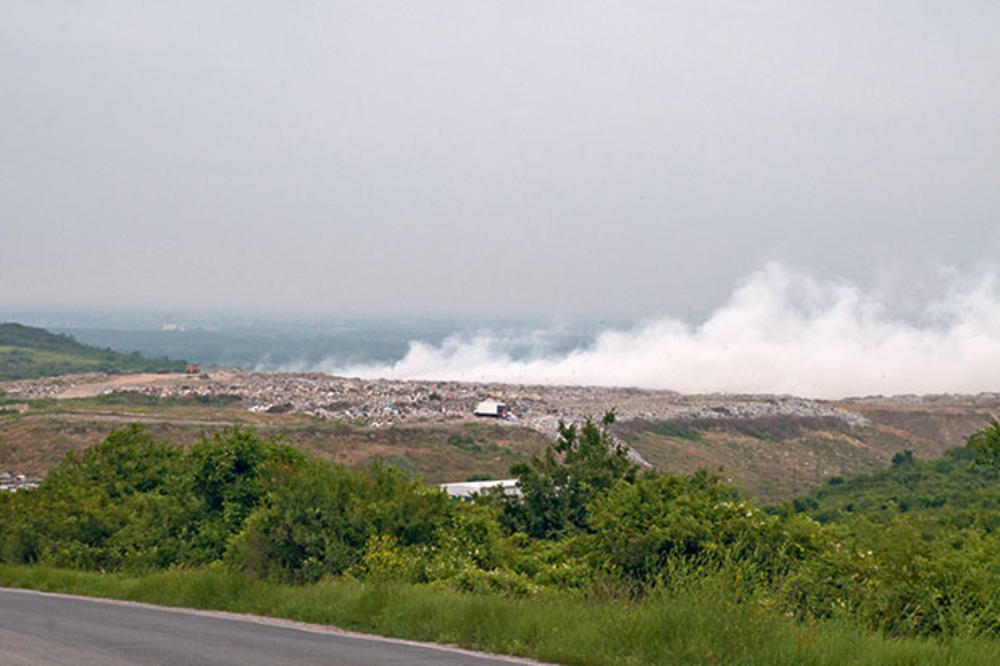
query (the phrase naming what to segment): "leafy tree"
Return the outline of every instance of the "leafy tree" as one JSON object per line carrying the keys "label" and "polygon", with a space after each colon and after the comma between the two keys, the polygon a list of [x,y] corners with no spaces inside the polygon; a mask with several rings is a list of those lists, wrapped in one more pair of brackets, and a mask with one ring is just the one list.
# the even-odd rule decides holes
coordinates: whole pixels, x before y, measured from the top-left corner
{"label": "leafy tree", "polygon": [[552,538],[568,531],[588,529],[587,506],[594,498],[607,491],[619,480],[633,481],[639,469],[628,457],[623,446],[614,443],[606,428],[614,422],[614,413],[609,411],[598,424],[588,418],[578,432],[575,425],[560,423],[556,442],[548,446],[541,457],[535,456],[530,462],[514,465],[510,472],[517,476],[521,497],[503,497],[502,521],[510,531],[521,531],[537,538]]}
{"label": "leafy tree", "polygon": [[220,558],[229,539],[241,530],[246,519],[263,500],[270,487],[295,467],[304,463],[306,459],[302,452],[275,440],[262,440],[252,430],[236,428],[212,435],[212,439],[204,439],[193,447],[187,456],[190,467],[191,491],[200,503],[197,532],[195,543],[205,553],[197,559],[208,561]]}
{"label": "leafy tree", "polygon": [[242,529],[246,518],[261,502],[265,493],[284,471],[305,459],[301,452],[276,442],[262,440],[248,430],[229,429],[195,445],[189,452],[155,440],[138,425],[116,431],[78,457],[72,453],[51,472],[40,488],[5,499],[10,510],[0,513],[0,560],[14,562],[40,562],[58,566],[110,570],[125,568],[159,568],[177,564],[204,564],[220,559],[230,538]]}
{"label": "leafy tree", "polygon": [[894,467],[913,464],[914,459],[912,450],[907,449],[901,452],[897,452],[893,457],[890,464]]}
{"label": "leafy tree", "polygon": [[16,562],[42,561],[48,564],[80,568],[117,569],[123,565],[123,553],[114,540],[119,531],[143,517],[137,506],[143,497],[161,497],[171,494],[182,475],[182,453],[172,446],[156,442],[138,425],[113,432],[105,441],[90,448],[79,457],[71,453],[56,467],[38,490],[20,493],[10,500],[11,511],[0,516],[0,559]]}
{"label": "leafy tree", "polygon": [[975,463],[980,466],[1000,470],[1000,423],[991,418],[990,425],[968,438],[968,445],[975,453]]}
{"label": "leafy tree", "polygon": [[444,493],[407,478],[395,468],[374,464],[361,471],[348,470],[340,466],[330,467],[325,462],[312,461],[297,468],[268,494],[265,503],[250,516],[245,528],[232,542],[230,557],[238,568],[251,575],[297,580],[313,580],[324,574],[340,574],[359,562],[371,537],[384,536],[403,546],[432,543],[439,529],[449,517],[453,506]]}
{"label": "leafy tree", "polygon": [[736,488],[722,482],[717,475],[701,470],[690,476],[652,475],[630,483],[620,482],[608,493],[594,500],[590,508],[594,532],[589,541],[594,565],[630,583],[653,583],[674,563],[700,567],[738,562],[747,575],[771,579],[784,574],[793,563],[818,550],[819,525],[813,521],[792,515],[779,517],[766,513],[752,500],[742,497]]}
{"label": "leafy tree", "polygon": [[120,498],[137,493],[156,492],[167,492],[178,480],[178,476],[183,473],[181,468],[183,451],[166,443],[158,442],[139,425],[133,425],[113,431],[104,441],[87,449],[78,460],[73,453],[50,474],[46,482],[49,488],[68,486],[88,486],[101,489],[112,498]]}
{"label": "leafy tree", "polygon": [[936,461],[910,460],[873,474],[828,483],[810,495],[764,510],[713,474],[637,476],[637,469],[607,434],[611,414],[598,424],[588,421],[578,429],[560,424],[559,437],[542,455],[516,468],[523,497],[490,496],[495,503],[460,504],[382,464],[355,471],[309,458],[277,441],[259,439],[251,430],[226,430],[185,450],[157,441],[137,426],[120,430],[80,455],[69,455],[37,489],[0,495],[0,561],[101,570],[150,570],[225,562],[248,574],[293,581],[343,574],[379,581],[430,582],[476,593],[527,596],[543,590],[642,593],[657,586],[657,594],[722,580],[745,601],[804,619],[833,618],[892,636],[1000,636],[1000,452],[1000,424],[994,423]]}

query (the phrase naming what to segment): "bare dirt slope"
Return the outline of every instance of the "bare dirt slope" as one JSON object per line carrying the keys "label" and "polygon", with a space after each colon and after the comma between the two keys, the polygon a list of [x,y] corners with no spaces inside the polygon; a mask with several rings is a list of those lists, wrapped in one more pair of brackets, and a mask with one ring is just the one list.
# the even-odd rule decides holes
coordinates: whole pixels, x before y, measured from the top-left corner
{"label": "bare dirt slope", "polygon": [[140,422],[155,438],[185,447],[230,426],[250,426],[263,436],[276,437],[337,463],[355,467],[378,459],[416,474],[431,482],[465,480],[474,475],[503,479],[513,463],[526,459],[543,448],[548,439],[531,429],[502,427],[489,423],[429,424],[376,428],[329,422],[296,414],[254,415],[236,407],[220,411],[203,407],[177,408],[146,408],[140,413],[110,412],[107,407],[89,405],[80,400],[68,411],[50,408],[34,410],[24,414],[0,414],[0,470],[22,473],[34,478],[42,477],[70,452],[78,453],[107,437],[111,430]]}
{"label": "bare dirt slope", "polygon": [[62,399],[94,397],[113,391],[127,390],[131,388],[158,387],[167,387],[180,385],[192,381],[191,375],[180,373],[165,374],[145,373],[116,375],[92,375],[70,376],[64,379],[61,389],[53,396]]}
{"label": "bare dirt slope", "polygon": [[[960,445],[1000,410],[1000,393],[965,396],[905,396],[816,401],[787,396],[751,395],[682,395],[673,392],[615,388],[363,380],[314,374],[261,374],[222,370],[206,375],[88,375],[0,384],[0,468],[41,476],[70,450],[80,450],[102,439],[112,428],[131,422],[143,423],[158,437],[184,446],[229,424],[249,425],[342,464],[357,465],[378,458],[420,474],[431,481],[463,480],[473,475],[506,476],[511,464],[540,451],[560,420],[573,422],[614,409],[619,417],[612,431],[655,469],[677,473],[716,468],[765,499],[777,499],[806,491],[833,476],[847,476],[889,466],[894,455],[908,449],[919,458],[936,458],[947,448]],[[485,397],[500,400],[510,408],[510,420],[476,419],[471,412]]]}
{"label": "bare dirt slope", "polygon": [[724,470],[724,474],[764,499],[775,500],[808,491],[832,477],[856,475],[889,466],[894,456],[910,450],[916,458],[938,458],[946,449],[964,445],[968,437],[989,423],[1000,409],[1000,396],[994,394],[971,396],[903,396],[846,400],[831,404],[857,415],[862,421],[855,423],[829,417],[783,416],[715,419],[683,418],[660,420],[633,420],[614,426],[617,433],[657,468],[686,474],[701,468]]}

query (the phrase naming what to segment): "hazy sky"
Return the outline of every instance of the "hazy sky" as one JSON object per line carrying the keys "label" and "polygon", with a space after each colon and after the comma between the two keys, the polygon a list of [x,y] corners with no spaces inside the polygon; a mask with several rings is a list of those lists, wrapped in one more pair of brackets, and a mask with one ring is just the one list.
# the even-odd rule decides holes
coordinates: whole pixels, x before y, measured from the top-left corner
{"label": "hazy sky", "polygon": [[740,280],[775,259],[818,279],[840,278],[893,293],[901,302],[935,288],[943,268],[976,269],[1000,254],[1000,2],[542,2],[250,2],[60,2],[4,0],[0,5],[0,305],[67,305],[448,313],[597,312],[645,316],[707,312],[726,299]]}

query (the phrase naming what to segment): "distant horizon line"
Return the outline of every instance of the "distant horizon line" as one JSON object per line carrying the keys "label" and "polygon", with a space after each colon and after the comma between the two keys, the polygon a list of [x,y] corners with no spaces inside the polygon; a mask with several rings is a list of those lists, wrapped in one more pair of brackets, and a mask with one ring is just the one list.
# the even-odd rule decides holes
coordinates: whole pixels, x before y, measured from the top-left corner
{"label": "distant horizon line", "polygon": [[18,319],[25,316],[42,318],[71,317],[83,319],[118,319],[139,320],[150,326],[174,323],[189,326],[199,326],[206,322],[216,323],[242,319],[246,323],[283,323],[320,324],[333,323],[338,320],[359,321],[376,321],[383,320],[451,323],[460,321],[489,323],[518,322],[543,324],[566,323],[583,323],[604,325],[609,327],[638,324],[645,320],[663,317],[665,313],[592,313],[588,312],[568,313],[524,311],[514,313],[498,312],[445,310],[432,312],[373,310],[284,310],[225,308],[179,308],[124,306],[102,307],[67,305],[0,305],[0,320],[35,325]]}

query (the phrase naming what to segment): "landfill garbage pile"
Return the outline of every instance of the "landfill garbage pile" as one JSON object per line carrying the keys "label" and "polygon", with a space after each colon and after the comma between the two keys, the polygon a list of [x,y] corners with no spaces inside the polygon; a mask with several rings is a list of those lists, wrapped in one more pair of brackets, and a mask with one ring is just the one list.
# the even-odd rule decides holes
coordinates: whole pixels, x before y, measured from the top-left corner
{"label": "landfill garbage pile", "polygon": [[834,417],[853,427],[869,424],[865,416],[830,402],[779,395],[743,395],[723,394],[685,395],[670,391],[586,386],[552,386],[436,381],[412,381],[350,378],[314,373],[262,373],[223,369],[200,375],[144,376],[144,380],[126,384],[119,377],[112,386],[105,386],[111,376],[99,374],[9,382],[0,387],[9,396],[18,400],[65,397],[69,392],[77,397],[93,386],[93,395],[115,391],[131,391],[164,397],[238,395],[244,407],[254,412],[304,413],[327,419],[338,419],[375,428],[410,422],[435,423],[473,420],[476,406],[485,399],[494,399],[507,407],[500,422],[520,425],[554,436],[559,422],[576,423],[614,409],[618,420],[661,420],[747,419],[771,417]]}

